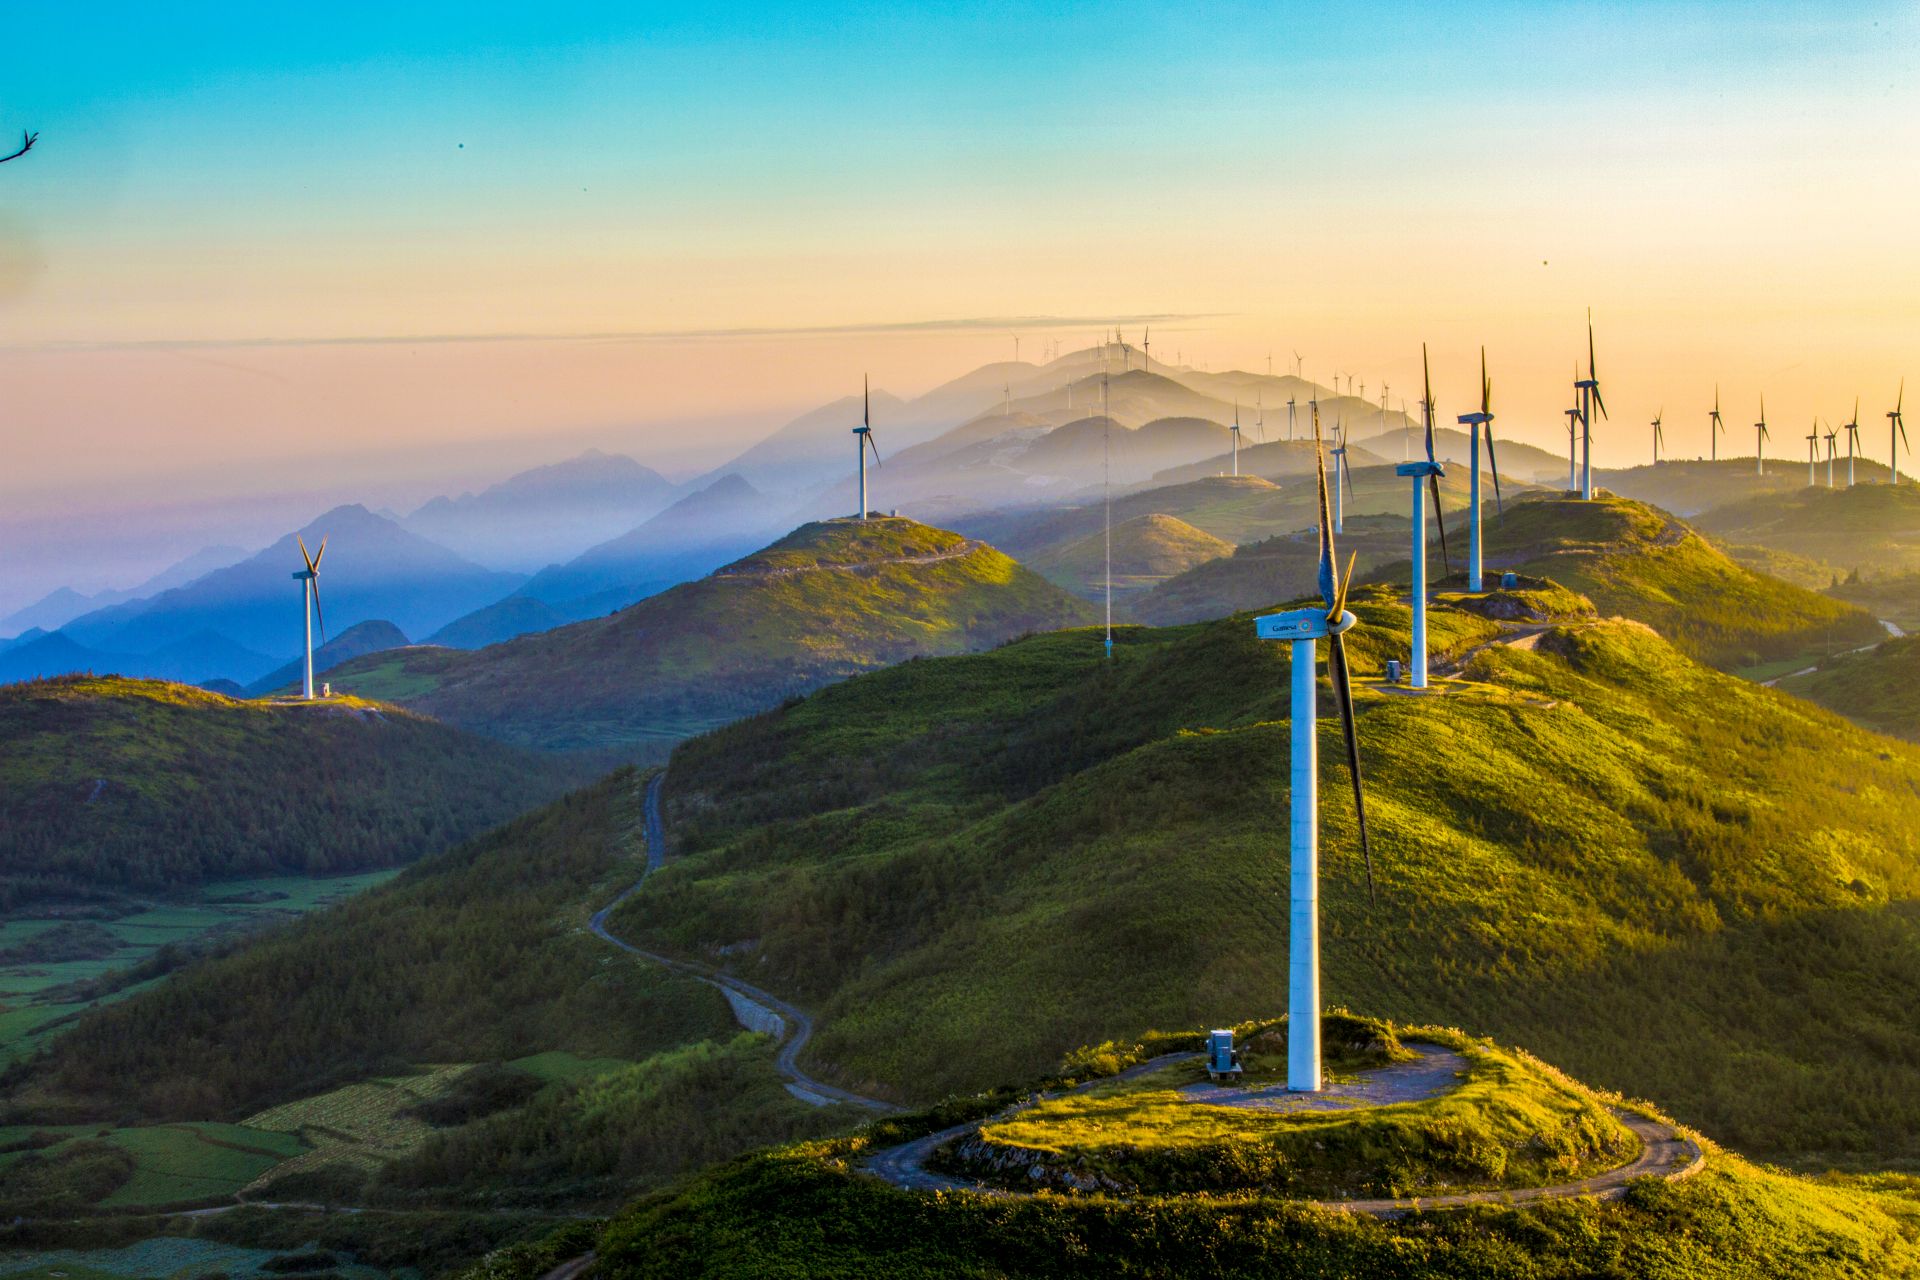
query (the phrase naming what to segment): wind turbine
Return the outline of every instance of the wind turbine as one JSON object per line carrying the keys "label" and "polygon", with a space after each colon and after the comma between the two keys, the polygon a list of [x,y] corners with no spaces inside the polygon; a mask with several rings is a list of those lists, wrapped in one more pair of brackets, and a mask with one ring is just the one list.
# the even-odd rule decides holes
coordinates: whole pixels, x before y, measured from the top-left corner
{"label": "wind turbine", "polygon": [[1427,364],[1427,350],[1423,343],[1423,378],[1425,382],[1423,412],[1427,458],[1396,465],[1396,475],[1412,479],[1411,529],[1412,533],[1411,597],[1412,609],[1412,647],[1409,685],[1417,690],[1427,688],[1426,615],[1426,557],[1425,492],[1421,483],[1424,478],[1431,487],[1436,521],[1439,526],[1444,565],[1446,554],[1445,533],[1440,501],[1438,480],[1445,468],[1434,457],[1433,419],[1434,407]]}
{"label": "wind turbine", "polygon": [[1663,407],[1651,422],[1653,437],[1653,464],[1657,467],[1660,460],[1660,452],[1664,442],[1662,425],[1664,412]]}
{"label": "wind turbine", "polygon": [[1825,437],[1827,445],[1827,486],[1830,490],[1835,487],[1834,465],[1836,452],[1837,431],[1829,425],[1825,433]]}
{"label": "wind turbine", "polygon": [[1845,427],[1849,445],[1849,463],[1847,475],[1847,487],[1852,488],[1855,482],[1855,473],[1854,460],[1858,451],[1859,431],[1858,417],[1859,407],[1858,397],[1856,397],[1856,404],[1852,418]]}
{"label": "wind turbine", "polygon": [[1899,479],[1898,472],[1898,455],[1900,447],[1907,446],[1902,410],[1904,394],[1904,379],[1901,380],[1896,408],[1885,415],[1890,421],[1890,484],[1897,484]]}
{"label": "wind turbine", "polygon": [[[1343,507],[1340,483],[1344,475],[1348,494],[1352,494],[1350,467],[1347,460],[1348,452],[1348,443],[1343,421],[1336,421],[1337,444],[1329,451],[1335,461],[1335,473],[1333,499],[1334,507],[1334,532],[1343,533]],[[1317,423],[1317,400],[1311,402],[1313,415]]]}
{"label": "wind turbine", "polygon": [[1716,383],[1714,407],[1710,413],[1710,461],[1717,461],[1717,436],[1724,431],[1724,423],[1721,415],[1719,390]]}
{"label": "wind turbine", "polygon": [[1577,381],[1575,385],[1582,393],[1582,433],[1580,490],[1583,500],[1592,500],[1591,425],[1593,408],[1597,408],[1602,418],[1608,417],[1597,376],[1592,319],[1589,308],[1588,322],[1589,336],[1589,370],[1587,378]]}
{"label": "wind turbine", "polygon": [[1265,444],[1264,424],[1263,392],[1257,391],[1256,400],[1256,431],[1261,443]]}
{"label": "wind turbine", "polygon": [[1760,420],[1755,424],[1756,430],[1757,474],[1764,475],[1764,444],[1770,437],[1764,414],[1764,394],[1760,399]]}
{"label": "wind turbine", "polygon": [[1817,443],[1819,439],[1819,425],[1817,417],[1807,438],[1809,445],[1809,487],[1814,486],[1817,448]]}
{"label": "wind turbine", "polygon": [[1581,410],[1577,406],[1563,411],[1568,419],[1567,427],[1569,434],[1569,481],[1568,492],[1575,492],[1578,488],[1578,460],[1577,451]]}
{"label": "wind turbine", "polygon": [[[1469,426],[1470,448],[1470,492],[1468,589],[1472,592],[1483,591],[1482,554],[1482,534],[1479,456],[1481,435],[1484,430],[1489,463],[1492,473],[1498,509],[1503,513],[1503,500],[1500,490],[1492,429],[1493,416],[1490,406],[1490,380],[1487,374],[1484,346],[1482,352],[1482,402],[1479,412],[1458,416],[1457,424]],[[1436,480],[1436,512],[1438,507]]]}
{"label": "wind turbine", "polygon": [[1293,442],[1295,433],[1296,402],[1294,397],[1291,393],[1287,403],[1288,415],[1288,441]]}
{"label": "wind turbine", "polygon": [[1146,326],[1143,333],[1143,369],[1149,372],[1151,371],[1150,344],[1150,326]]}
{"label": "wind turbine", "polygon": [[1302,355],[1297,350],[1293,352],[1295,367],[1296,365],[1295,374],[1296,379],[1301,379],[1302,375]]}
{"label": "wind turbine", "polygon": [[870,418],[870,394],[867,377],[863,374],[863,424],[851,430],[856,437],[856,448],[858,467],[858,487],[859,507],[857,518],[863,522],[867,520],[869,507],[866,468],[866,455],[868,448],[872,449],[875,467],[881,465],[876,446],[873,442]]}
{"label": "wind turbine", "polygon": [[1342,637],[1357,621],[1345,607],[1354,561],[1342,577],[1336,562],[1335,533],[1330,517],[1327,475],[1316,402],[1313,417],[1317,464],[1320,549],[1318,583],[1324,604],[1255,618],[1256,635],[1261,639],[1289,641],[1291,648],[1289,880],[1290,893],[1287,1086],[1291,1092],[1317,1092],[1322,1086],[1318,906],[1319,811],[1318,806],[1317,641],[1328,640],[1328,673],[1341,721],[1371,902],[1373,881],[1349,667]]}
{"label": "wind turbine", "polygon": [[303,582],[303,617],[304,639],[303,698],[309,701],[314,699],[313,644],[313,627],[315,615],[319,616],[323,645],[325,641],[324,615],[320,603],[317,582],[319,565],[324,555],[327,539],[323,536],[317,553],[309,554],[301,536],[296,532],[296,538],[305,566],[304,570],[293,573],[292,577]]}
{"label": "wind turbine", "polygon": [[1239,406],[1236,398],[1234,409],[1234,420],[1231,430],[1232,454],[1232,476],[1239,477],[1238,460],[1241,432]]}

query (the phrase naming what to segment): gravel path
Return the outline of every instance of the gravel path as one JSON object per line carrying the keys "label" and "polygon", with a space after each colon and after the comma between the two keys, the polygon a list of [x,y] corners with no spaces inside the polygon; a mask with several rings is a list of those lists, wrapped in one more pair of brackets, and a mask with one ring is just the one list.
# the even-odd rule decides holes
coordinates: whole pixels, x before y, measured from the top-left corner
{"label": "gravel path", "polygon": [[1256,1089],[1203,1082],[1187,1085],[1179,1091],[1184,1100],[1197,1103],[1281,1113],[1348,1109],[1363,1106],[1379,1106],[1430,1099],[1453,1088],[1469,1067],[1465,1057],[1442,1046],[1423,1042],[1406,1042],[1419,1056],[1416,1060],[1394,1063],[1343,1081],[1330,1083],[1317,1093],[1291,1093],[1283,1082]]}
{"label": "gravel path", "polygon": [[[1416,1211],[1589,1196],[1600,1199],[1619,1198],[1633,1179],[1652,1175],[1675,1181],[1690,1176],[1705,1164],[1702,1149],[1671,1126],[1620,1108],[1609,1108],[1642,1142],[1641,1155],[1628,1164],[1576,1182],[1536,1188],[1480,1191],[1430,1197],[1299,1202],[1326,1208],[1391,1218]],[[1314,1094],[1286,1094],[1284,1085],[1250,1090],[1204,1084],[1189,1085],[1179,1092],[1199,1104],[1243,1106],[1276,1111],[1323,1110],[1414,1101],[1436,1096],[1454,1085],[1467,1064],[1460,1055],[1439,1045],[1408,1043],[1422,1055],[1414,1062],[1393,1064]],[[996,1196],[1026,1195],[935,1172],[926,1167],[936,1150],[978,1129],[977,1120],[871,1153],[862,1166],[865,1171],[907,1191],[968,1192]],[[1176,1054],[1154,1059],[1122,1074],[1120,1079],[1134,1078],[1196,1054]],[[1000,1113],[1000,1119],[1031,1106],[1029,1101]],[[1111,1081],[1101,1080],[1079,1085],[1075,1092]]]}
{"label": "gravel path", "polygon": [[892,1104],[866,1097],[814,1079],[801,1070],[796,1060],[813,1033],[813,1021],[804,1011],[757,987],[704,965],[646,951],[611,933],[606,920],[625,900],[640,889],[648,876],[664,865],[664,826],[660,801],[666,773],[656,774],[647,785],[644,805],[647,864],[640,879],[592,916],[588,925],[594,934],[623,950],[714,986],[726,997],[742,1027],[773,1035],[783,1040],[774,1063],[792,1095],[814,1106],[845,1104],[885,1113],[898,1110]]}

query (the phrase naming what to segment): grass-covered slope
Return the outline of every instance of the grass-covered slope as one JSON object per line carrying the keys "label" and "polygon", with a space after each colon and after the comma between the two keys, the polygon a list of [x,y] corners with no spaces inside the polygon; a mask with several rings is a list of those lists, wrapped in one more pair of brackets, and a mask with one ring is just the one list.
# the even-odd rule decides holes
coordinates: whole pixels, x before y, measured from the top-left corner
{"label": "grass-covered slope", "polygon": [[1812,701],[1868,727],[1907,738],[1920,738],[1920,637],[1909,636],[1891,640],[1862,651],[1839,655],[1822,661],[1813,672],[1786,676],[1778,683],[1781,688]]}
{"label": "grass-covered slope", "polygon": [[25,898],[184,889],[214,878],[288,871],[318,874],[396,865],[471,836],[551,798],[579,779],[573,766],[512,749],[395,707],[345,697],[309,704],[245,702],[181,684],[113,677],[67,677],[0,687],[0,893],[8,903]]}
{"label": "grass-covered slope", "polygon": [[[1732,544],[1748,545],[1817,562],[1831,574],[1877,576],[1920,570],[1920,487],[1910,483],[1886,485],[1884,468],[1880,469],[1879,482],[1830,489],[1824,486],[1824,463],[1818,486],[1801,485],[1788,491],[1757,495],[1713,507],[1693,519],[1701,530]],[[1839,483],[1844,484],[1844,462]]]}
{"label": "grass-covered slope", "polygon": [[584,928],[588,913],[639,874],[638,801],[633,773],[623,771],[460,848],[417,865],[389,884],[171,976],[169,980],[79,1021],[44,1057],[11,1077],[13,1106],[28,1114],[236,1120],[259,1108],[421,1063],[502,1060],[542,1051],[632,1058],[723,1033],[732,1021],[715,991],[653,965],[627,962]]}
{"label": "grass-covered slope", "polygon": [[613,614],[472,652],[416,648],[348,664],[331,675],[336,688],[393,698],[451,722],[515,742],[549,747],[598,746],[669,740],[746,715],[848,675],[908,659],[986,648],[1021,634],[1086,621],[1087,606],[989,546],[900,517],[838,521],[807,524],[761,552]]}
{"label": "grass-covered slope", "polygon": [[[1806,487],[1805,464],[1770,456],[1764,475],[1757,473],[1754,455],[1730,458],[1723,438],[1720,460],[1672,459],[1658,463],[1614,470],[1596,470],[1596,484],[1611,492],[1689,517],[1729,503],[1739,502],[1758,495],[1789,494]],[[1861,481],[1885,481],[1886,466],[1859,459],[1857,476]],[[1744,443],[1752,443],[1752,428],[1744,431]],[[1838,468],[1844,479],[1843,459]]]}
{"label": "grass-covered slope", "polygon": [[1604,496],[1588,503],[1569,497],[1518,502],[1486,524],[1486,565],[1491,570],[1510,569],[1555,580],[1588,595],[1602,611],[1648,623],[1688,655],[1724,668],[1745,667],[1809,652],[1872,642],[1883,633],[1871,616],[1843,602],[1742,567],[1678,519],[1638,502]]}
{"label": "grass-covered slope", "polygon": [[958,1177],[1011,1189],[1171,1195],[1191,1192],[1260,1193],[1329,1200],[1470,1193],[1564,1184],[1615,1170],[1638,1157],[1641,1143],[1595,1094],[1533,1059],[1445,1028],[1399,1028],[1337,1013],[1325,1019],[1374,1049],[1370,1063],[1328,1034],[1323,1058],[1330,1090],[1371,1075],[1382,1080],[1407,1059],[1423,1066],[1426,1053],[1459,1066],[1436,1086],[1407,1088],[1407,1096],[1377,1102],[1335,1095],[1330,1106],[1300,1106],[1286,1093],[1288,1024],[1238,1028],[1242,1074],[1229,1088],[1260,1094],[1257,1105],[1234,1105],[1194,1096],[1210,1082],[1199,1052],[1130,1078],[1093,1079],[1078,1087],[1054,1091],[1033,1105],[989,1116],[975,1131],[934,1155],[936,1166]]}
{"label": "grass-covered slope", "polygon": [[1847,1280],[1910,1275],[1920,1268],[1920,1206],[1898,1192],[1796,1178],[1714,1151],[1703,1171],[1680,1183],[1638,1183],[1618,1203],[1573,1199],[1515,1208],[1495,1206],[1386,1220],[1256,1197],[1167,1196],[1131,1198],[932,1196],[893,1189],[855,1171],[866,1137],[798,1144],[737,1161],[638,1203],[601,1238],[596,1274],[615,1280],[679,1277],[965,1277],[989,1280],[1244,1278],[1394,1277],[1400,1280],[1750,1280],[1755,1276]]}
{"label": "grass-covered slope", "polygon": [[[1871,641],[1879,634],[1869,616],[1845,603],[1742,566],[1676,519],[1640,503],[1605,497],[1594,501],[1542,497],[1513,502],[1503,513],[1484,507],[1485,572],[1496,577],[1503,569],[1554,579],[1588,595],[1602,611],[1651,624],[1684,652],[1717,666],[1738,667]],[[1220,617],[1314,591],[1318,544],[1310,532],[1243,546],[1230,558],[1216,560],[1171,578],[1130,604],[1131,615],[1160,624]],[[1350,517],[1342,554],[1356,554],[1360,578],[1407,581],[1409,527],[1404,518]],[[1458,503],[1449,507],[1449,536],[1454,576],[1443,580],[1438,541],[1428,530],[1429,571],[1435,582],[1463,583],[1466,530]]]}
{"label": "grass-covered slope", "polygon": [[[1374,835],[1379,904],[1368,906],[1339,769],[1322,775],[1326,998],[1410,1021],[1481,1026],[1605,1085],[1656,1098],[1747,1150],[1785,1158],[1919,1161],[1920,1041],[1899,995],[1920,982],[1920,754],[1799,701],[1704,668],[1637,623],[1580,621],[1471,654],[1467,682],[1426,698],[1379,691],[1366,678],[1406,645],[1407,608],[1376,590],[1358,598],[1354,651]],[[1159,631],[1123,629],[1110,665],[1090,632],[1035,637],[993,653],[879,672],[681,747],[668,778],[669,831],[684,854],[616,922],[657,945],[716,958],[817,1010],[812,1062],[851,1085],[919,1099],[1027,1075],[1069,1048],[1145,1024],[1192,1025],[1279,1005],[1286,983],[1287,654],[1241,619]],[[1442,605],[1430,617],[1435,648],[1458,656],[1498,637],[1495,622]],[[1338,760],[1331,724],[1322,759]]]}
{"label": "grass-covered slope", "polygon": [[[1310,528],[1238,546],[1231,556],[1213,559],[1171,577],[1127,603],[1127,617],[1157,625],[1202,621],[1269,607],[1276,602],[1315,592],[1319,559],[1317,535]],[[1410,522],[1404,516],[1364,515],[1347,518],[1338,544],[1343,555],[1354,557],[1355,573],[1362,579],[1397,561],[1404,567],[1410,558]],[[1437,558],[1432,571],[1439,574]]]}
{"label": "grass-covered slope", "polygon": [[[1196,566],[1234,553],[1233,545],[1174,516],[1154,513],[1117,523],[1111,531],[1112,574],[1115,593],[1139,591]],[[1105,589],[1108,545],[1104,530],[1030,560],[1029,565],[1049,581],[1090,599]]]}

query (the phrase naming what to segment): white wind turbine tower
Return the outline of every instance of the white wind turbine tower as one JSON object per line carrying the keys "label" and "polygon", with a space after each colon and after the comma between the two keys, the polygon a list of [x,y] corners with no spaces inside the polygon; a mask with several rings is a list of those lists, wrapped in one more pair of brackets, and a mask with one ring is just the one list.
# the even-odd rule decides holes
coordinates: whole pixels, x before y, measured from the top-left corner
{"label": "white wind turbine tower", "polygon": [[310,555],[301,536],[295,535],[305,566],[304,570],[293,573],[292,577],[303,582],[303,603],[304,659],[302,697],[309,701],[314,700],[313,641],[314,616],[319,615],[323,644],[325,640],[324,618],[320,603],[317,584],[318,570],[326,548],[327,539],[323,535],[318,552]]}
{"label": "white wind turbine tower", "polygon": [[856,438],[856,448],[858,471],[858,492],[859,508],[856,518],[864,522],[868,517],[869,507],[866,468],[866,452],[871,447],[876,468],[881,464],[876,446],[873,442],[870,418],[870,395],[867,376],[863,375],[863,424],[851,430]]}
{"label": "white wind turbine tower", "polygon": [[1287,1086],[1290,1091],[1315,1092],[1322,1087],[1318,890],[1319,842],[1317,706],[1317,646],[1323,637],[1328,643],[1328,673],[1342,727],[1370,898],[1374,892],[1350,675],[1342,637],[1357,621],[1345,607],[1353,561],[1342,576],[1337,565],[1325,462],[1316,404],[1313,420],[1317,464],[1320,547],[1318,585],[1325,604],[1257,617],[1255,622],[1257,638],[1290,642],[1290,746],[1288,1059]]}
{"label": "white wind turbine tower", "polygon": [[1287,403],[1288,415],[1288,441],[1293,442],[1295,438],[1295,428],[1296,402],[1294,397],[1291,393]]}
{"label": "white wind turbine tower", "polygon": [[1241,432],[1239,405],[1236,398],[1234,409],[1234,421],[1230,430],[1232,446],[1232,476],[1237,478],[1239,474],[1238,460]]}

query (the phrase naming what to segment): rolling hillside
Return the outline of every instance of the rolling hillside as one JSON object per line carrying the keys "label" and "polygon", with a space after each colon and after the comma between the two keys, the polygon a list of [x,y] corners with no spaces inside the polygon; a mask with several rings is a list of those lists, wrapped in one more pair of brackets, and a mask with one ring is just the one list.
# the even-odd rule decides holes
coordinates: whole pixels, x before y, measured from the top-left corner
{"label": "rolling hillside", "polygon": [[[1240,545],[1230,556],[1211,560],[1171,577],[1128,602],[1127,618],[1156,625],[1202,621],[1270,606],[1278,601],[1311,594],[1317,590],[1318,540],[1310,529]],[[1403,576],[1410,557],[1410,523],[1404,516],[1364,515],[1348,519],[1338,544],[1343,555],[1354,557],[1355,572],[1361,580],[1373,577],[1386,566],[1398,565]],[[1436,540],[1430,574],[1441,572]]]}
{"label": "rolling hillside", "polygon": [[[1116,594],[1138,592],[1196,566],[1233,553],[1233,545],[1173,516],[1155,513],[1123,521],[1112,528],[1111,545],[1113,584]],[[1104,530],[1029,561],[1032,568],[1053,583],[1091,600],[1105,591],[1108,543]]]}
{"label": "rolling hillside", "polygon": [[[408,645],[407,636],[391,623],[383,620],[370,620],[348,628],[314,650],[313,664],[316,681],[316,692],[320,692],[319,683],[326,672],[342,663],[364,655]],[[251,696],[258,696],[280,690],[298,692],[304,671],[304,660],[297,659],[248,686],[246,692]]]}
{"label": "rolling hillside", "polygon": [[[1920,1030],[1893,1010],[1920,973],[1920,803],[1908,782],[1920,755],[1801,702],[1698,665],[1640,624],[1580,616],[1513,647],[1484,616],[1443,604],[1431,617],[1437,647],[1467,658],[1463,681],[1424,699],[1380,692],[1369,683],[1386,653],[1405,650],[1407,611],[1388,594],[1364,593],[1354,640],[1380,902],[1370,908],[1359,877],[1345,777],[1323,773],[1326,998],[1400,1019],[1482,1027],[1603,1085],[1650,1097],[1748,1153],[1813,1162],[1920,1162],[1920,1070]],[[668,775],[668,828],[681,857],[616,914],[616,926],[661,948],[716,960],[816,1011],[811,1062],[851,1087],[922,1100],[1032,1075],[1072,1048],[1152,1026],[1200,1026],[1278,1005],[1285,983],[1286,652],[1257,642],[1246,619],[1122,634],[1112,666],[1092,662],[1074,633],[1032,638],[984,655],[896,667],[682,746]]]}
{"label": "rolling hillside", "polygon": [[1732,561],[1682,521],[1636,502],[1604,497],[1591,502],[1564,497],[1517,503],[1487,526],[1486,566],[1551,578],[1590,596],[1601,611],[1630,617],[1654,627],[1687,654],[1715,666],[1735,668],[1878,641],[1885,633],[1869,614],[1829,597],[1746,569]]}
{"label": "rolling hillside", "polygon": [[1783,676],[1778,683],[1783,690],[1808,699],[1869,728],[1910,739],[1920,739],[1920,637],[1908,636],[1885,641],[1871,648],[1823,659],[1815,670]]}
{"label": "rolling hillside", "polygon": [[[1672,459],[1659,464],[1612,470],[1595,469],[1595,483],[1610,491],[1690,517],[1726,504],[1742,501],[1757,495],[1794,493],[1807,485],[1804,461],[1797,467],[1790,462],[1769,458],[1764,476],[1756,472],[1755,457],[1725,457],[1724,440],[1721,459],[1713,462],[1702,459]],[[1872,464],[1863,459],[1857,463],[1859,480],[1885,479],[1884,465],[1875,477]],[[1742,438],[1751,441],[1750,427]]]}
{"label": "rolling hillside", "polygon": [[0,687],[0,892],[8,905],[35,898],[79,898],[128,892],[165,893],[218,877],[283,872],[322,874],[394,866],[465,839],[552,797],[580,778],[577,766],[517,751],[392,707],[345,699],[307,705],[243,702],[186,686],[139,680],[74,677]]}
{"label": "rolling hillside", "polygon": [[396,651],[349,663],[329,675],[337,689],[398,701],[455,724],[515,742],[546,747],[624,746],[670,742],[863,670],[904,660],[990,647],[1017,635],[1087,621],[1086,606],[990,547],[904,518],[808,524],[758,553],[613,614],[472,652],[426,648]]}
{"label": "rolling hillside", "polygon": [[1850,489],[1802,486],[1785,491],[1748,497],[1713,507],[1693,519],[1695,526],[1728,544],[1737,558],[1747,546],[1808,561],[1813,575],[1822,586],[1835,575],[1889,576],[1920,570],[1920,485],[1868,483]]}
{"label": "rolling hillside", "polygon": [[[1651,1097],[1745,1153],[1815,1165],[1920,1167],[1920,1067],[1920,1034],[1900,1002],[1920,978],[1920,800],[1909,785],[1920,750],[1862,731],[1808,704],[1696,664],[1639,623],[1596,620],[1575,597],[1534,589],[1508,603],[1560,621],[1521,635],[1488,619],[1506,606],[1445,596],[1432,615],[1434,642],[1462,667],[1433,696],[1412,698],[1372,683],[1386,654],[1405,650],[1407,611],[1388,591],[1362,591],[1353,641],[1380,897],[1367,904],[1339,771],[1323,774],[1326,999],[1400,1020],[1480,1027],[1606,1087]],[[864,1092],[920,1101],[1036,1076],[1073,1048],[1159,1026],[1207,1026],[1277,1008],[1284,988],[1287,652],[1255,641],[1245,618],[1162,630],[1122,629],[1111,665],[1083,631],[1034,636],[979,655],[898,664],[682,746],[667,777],[667,827],[678,855],[613,916],[615,930],[648,946],[730,967],[814,1011],[808,1069]],[[373,897],[353,931],[323,918],[82,1021],[30,1078],[39,1096],[167,1112],[184,1095],[206,1116],[288,1085],[275,1066],[334,1016],[331,991],[409,969],[398,950],[474,904],[424,867]],[[479,1005],[426,980],[328,1053],[340,1073],[376,1046],[401,1054],[523,1051],[529,1040],[472,1022]],[[571,847],[606,849],[636,828],[637,813],[602,799],[567,808]],[[489,841],[487,856],[536,878],[550,855],[524,824]],[[486,969],[541,935],[523,921],[456,962]],[[207,1078],[197,1045],[258,1038],[259,1051]],[[336,974],[325,989],[293,990],[290,974]],[[429,1029],[385,1040],[399,1022]]]}

